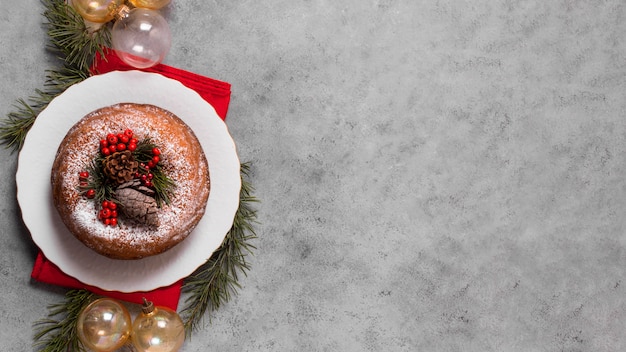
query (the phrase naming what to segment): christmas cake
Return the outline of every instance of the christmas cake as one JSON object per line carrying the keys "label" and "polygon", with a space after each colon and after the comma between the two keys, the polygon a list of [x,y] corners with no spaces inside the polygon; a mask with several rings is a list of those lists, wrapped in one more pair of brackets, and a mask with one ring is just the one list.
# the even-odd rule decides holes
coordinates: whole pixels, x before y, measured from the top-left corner
{"label": "christmas cake", "polygon": [[193,131],[179,118],[169,111],[152,105],[129,103],[122,103],[99,109],[88,114],[76,123],[68,132],[57,151],[51,174],[52,189],[54,204],[64,224],[76,238],[99,254],[116,259],[138,259],[162,253],[184,240],[195,227],[204,214],[210,190],[208,163],[201,146]]}

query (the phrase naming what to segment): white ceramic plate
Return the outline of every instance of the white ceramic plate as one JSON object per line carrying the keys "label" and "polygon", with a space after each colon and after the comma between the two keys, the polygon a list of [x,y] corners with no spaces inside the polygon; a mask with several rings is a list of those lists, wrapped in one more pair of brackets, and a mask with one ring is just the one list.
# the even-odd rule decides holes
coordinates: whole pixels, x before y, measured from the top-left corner
{"label": "white ceramic plate", "polygon": [[[45,256],[67,274],[86,284],[102,289],[125,292],[146,291],[169,285],[191,274],[198,267],[203,264],[220,245],[231,226],[239,204],[240,180],[240,164],[234,143],[225,125],[213,108],[194,91],[184,86],[179,82],[157,74],[134,71],[116,72],[91,77],[80,83],[74,85],[52,101],[38,117],[28,134],[20,154],[16,176],[18,192],[17,196],[24,221],[34,241],[43,252]],[[208,160],[211,180],[211,190],[205,214],[194,231],[181,243],[162,254],[138,260],[113,260],[95,253],[80,242],[66,229],[53,205],[50,177],[51,170],[56,151],[68,130],[83,116],[96,109],[122,102],[151,104],[167,109],[185,121],[194,131],[201,143]]]}

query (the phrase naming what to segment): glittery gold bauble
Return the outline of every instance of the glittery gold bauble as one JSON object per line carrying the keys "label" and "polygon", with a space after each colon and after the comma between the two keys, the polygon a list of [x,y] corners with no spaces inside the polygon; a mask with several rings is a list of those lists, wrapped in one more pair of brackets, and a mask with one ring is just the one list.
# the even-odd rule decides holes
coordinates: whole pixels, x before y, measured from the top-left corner
{"label": "glittery gold bauble", "polygon": [[133,6],[138,7],[152,9],[157,10],[169,4],[171,0],[129,0],[129,1]]}
{"label": "glittery gold bauble", "polygon": [[179,315],[174,311],[166,307],[154,307],[154,305],[144,299],[144,304],[141,312],[134,320],[131,338],[134,346],[139,352],[174,352],[179,350],[184,342],[185,334],[183,322]]}
{"label": "glittery gold bauble", "polygon": [[104,23],[112,20],[116,10],[122,2],[122,0],[72,0],[72,4],[75,9],[85,20],[98,23]]}
{"label": "glittery gold bauble", "polygon": [[131,318],[129,313],[125,307],[115,300],[108,298],[101,298],[91,303],[81,311],[77,320],[77,333],[80,340],[84,346],[94,351],[101,352],[106,352],[113,351],[120,348],[128,341],[131,331]]}

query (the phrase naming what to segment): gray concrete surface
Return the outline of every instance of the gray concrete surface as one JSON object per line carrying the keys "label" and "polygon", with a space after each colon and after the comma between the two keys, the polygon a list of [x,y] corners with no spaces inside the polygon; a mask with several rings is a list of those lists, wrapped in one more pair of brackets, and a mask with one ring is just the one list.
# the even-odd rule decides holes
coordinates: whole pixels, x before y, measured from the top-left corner
{"label": "gray concrete surface", "polygon": [[[165,63],[233,83],[233,92],[228,124],[242,160],[252,162],[260,222],[251,272],[242,280],[240,294],[212,316],[183,348],[189,351],[626,351],[626,240],[624,216],[626,209],[626,4],[621,0],[416,1],[412,0],[174,1],[169,11],[174,43]],[[0,351],[31,351],[31,324],[45,315],[45,307],[60,300],[64,290],[31,282],[29,276],[36,250],[23,224],[15,200],[16,154],[0,149],[1,272]],[[12,110],[11,104],[42,86],[45,72],[55,61],[47,51],[39,0],[24,0],[4,7],[0,15],[1,115]]]}

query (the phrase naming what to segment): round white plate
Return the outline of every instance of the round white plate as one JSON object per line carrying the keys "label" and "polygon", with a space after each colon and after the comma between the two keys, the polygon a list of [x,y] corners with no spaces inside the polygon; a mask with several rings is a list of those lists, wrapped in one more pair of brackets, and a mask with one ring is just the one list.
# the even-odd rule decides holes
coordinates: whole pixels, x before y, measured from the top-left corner
{"label": "round white plate", "polygon": [[[38,117],[27,135],[20,154],[16,176],[18,192],[17,196],[24,221],[33,239],[45,256],[67,274],[86,284],[102,289],[125,292],[146,291],[169,285],[189,275],[207,260],[220,245],[231,226],[238,206],[241,183],[240,174],[240,165],[235,146],[225,124],[216,113],[214,108],[196,93],[179,82],[158,74],[136,71],[114,72],[91,77],[71,87],[52,101]],[[208,160],[211,180],[211,190],[204,216],[194,231],[181,243],[162,254],[138,260],[114,260],[95,253],[80,242],[65,228],[53,204],[50,177],[52,165],[58,147],[69,129],[83,116],[96,109],[122,102],[151,104],[167,109],[185,121],[194,131],[201,143]]]}

